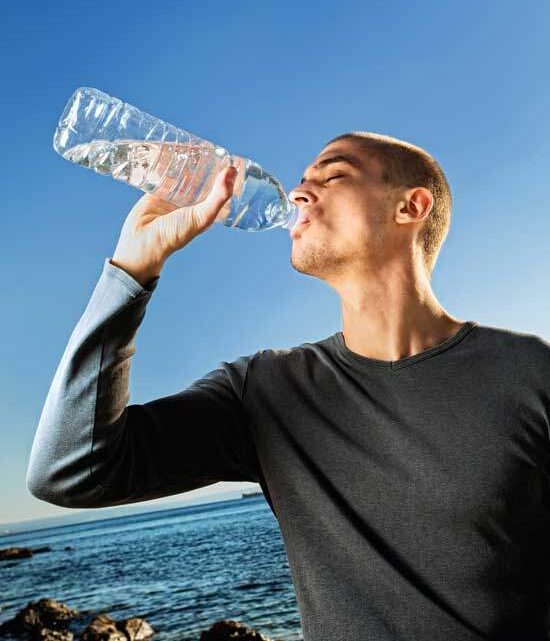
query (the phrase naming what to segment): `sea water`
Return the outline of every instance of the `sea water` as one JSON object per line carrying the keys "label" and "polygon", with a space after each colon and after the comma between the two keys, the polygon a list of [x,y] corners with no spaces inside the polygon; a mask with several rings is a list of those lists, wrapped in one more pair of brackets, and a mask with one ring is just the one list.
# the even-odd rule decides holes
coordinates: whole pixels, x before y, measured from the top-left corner
{"label": "sea water", "polygon": [[[34,548],[49,545],[52,550],[12,562],[0,561],[0,623],[10,619],[30,602],[43,598],[52,598],[80,611],[88,610],[90,617],[104,611],[116,619],[138,616],[145,618],[156,631],[151,641],[180,641],[186,638],[198,640],[201,632],[221,618],[235,619],[278,641],[300,641],[302,637],[299,614],[284,545],[277,522],[263,497],[251,497],[201,505],[164,509],[137,514],[33,530],[0,536],[0,547],[21,546]],[[88,519],[92,510],[85,512]]]}

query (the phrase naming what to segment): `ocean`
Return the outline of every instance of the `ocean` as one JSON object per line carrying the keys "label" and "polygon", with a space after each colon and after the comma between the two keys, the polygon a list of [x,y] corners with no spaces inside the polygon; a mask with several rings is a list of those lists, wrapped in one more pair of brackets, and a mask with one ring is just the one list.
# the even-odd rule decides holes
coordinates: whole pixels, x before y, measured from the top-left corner
{"label": "ocean", "polygon": [[278,524],[263,495],[104,519],[10,534],[0,537],[0,548],[19,546],[32,548],[50,546],[52,550],[13,562],[0,561],[0,623],[10,619],[30,602],[43,598],[52,598],[80,611],[108,614],[116,619],[138,616],[146,619],[156,632],[151,641],[180,641],[186,638],[199,639],[201,632],[220,619],[237,620],[278,641],[302,641],[300,619],[286,554]]}

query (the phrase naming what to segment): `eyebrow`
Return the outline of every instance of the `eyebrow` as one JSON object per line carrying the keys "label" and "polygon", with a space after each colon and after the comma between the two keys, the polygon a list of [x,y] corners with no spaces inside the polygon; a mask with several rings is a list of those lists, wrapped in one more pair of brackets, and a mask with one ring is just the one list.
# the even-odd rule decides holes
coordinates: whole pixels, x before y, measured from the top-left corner
{"label": "eyebrow", "polygon": [[[360,170],[361,166],[359,161],[353,157],[345,155],[339,155],[335,155],[318,162],[317,164],[313,165],[313,169],[317,170],[329,164],[339,162],[343,162],[348,164]],[[302,177],[300,184],[301,184],[305,181],[305,177]]]}

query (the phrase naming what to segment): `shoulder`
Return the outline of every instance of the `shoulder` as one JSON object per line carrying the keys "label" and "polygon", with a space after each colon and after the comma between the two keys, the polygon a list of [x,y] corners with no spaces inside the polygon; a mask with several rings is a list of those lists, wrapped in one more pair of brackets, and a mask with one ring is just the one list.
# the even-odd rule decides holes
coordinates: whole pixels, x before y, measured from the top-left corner
{"label": "shoulder", "polygon": [[221,373],[228,375],[238,376],[244,379],[249,375],[250,370],[267,370],[279,367],[283,367],[287,364],[295,363],[300,360],[309,360],[317,357],[322,350],[322,345],[330,339],[325,339],[317,342],[306,342],[296,345],[288,347],[273,347],[261,348],[254,352],[240,355],[236,358],[219,361],[216,369],[212,371],[209,375],[213,375]]}
{"label": "shoulder", "polygon": [[525,332],[504,327],[478,324],[476,328],[480,339],[490,341],[503,346],[527,348],[544,351],[550,351],[550,343],[543,337],[533,333]]}
{"label": "shoulder", "polygon": [[274,347],[261,349],[254,355],[254,365],[259,367],[282,366],[289,363],[305,362],[320,359],[329,347],[332,337],[328,337],[314,342],[305,342],[295,345],[287,347]]}
{"label": "shoulder", "polygon": [[483,325],[476,326],[475,342],[484,350],[488,350],[495,358],[499,358],[503,365],[508,362],[511,366],[548,368],[550,374],[550,342],[545,338],[537,334],[503,327]]}

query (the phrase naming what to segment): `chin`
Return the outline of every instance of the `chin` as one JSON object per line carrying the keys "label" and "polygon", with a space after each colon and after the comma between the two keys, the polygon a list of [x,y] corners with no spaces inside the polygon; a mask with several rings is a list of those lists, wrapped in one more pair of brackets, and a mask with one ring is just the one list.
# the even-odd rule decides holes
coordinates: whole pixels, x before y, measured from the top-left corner
{"label": "chin", "polygon": [[297,271],[303,273],[304,271],[304,267],[303,262],[298,255],[297,257],[294,252],[292,252],[290,258],[290,263],[292,268]]}
{"label": "chin", "polygon": [[318,272],[318,266],[317,261],[309,260],[302,260],[300,256],[291,255],[290,261],[291,265],[297,272],[313,276],[316,276]]}

